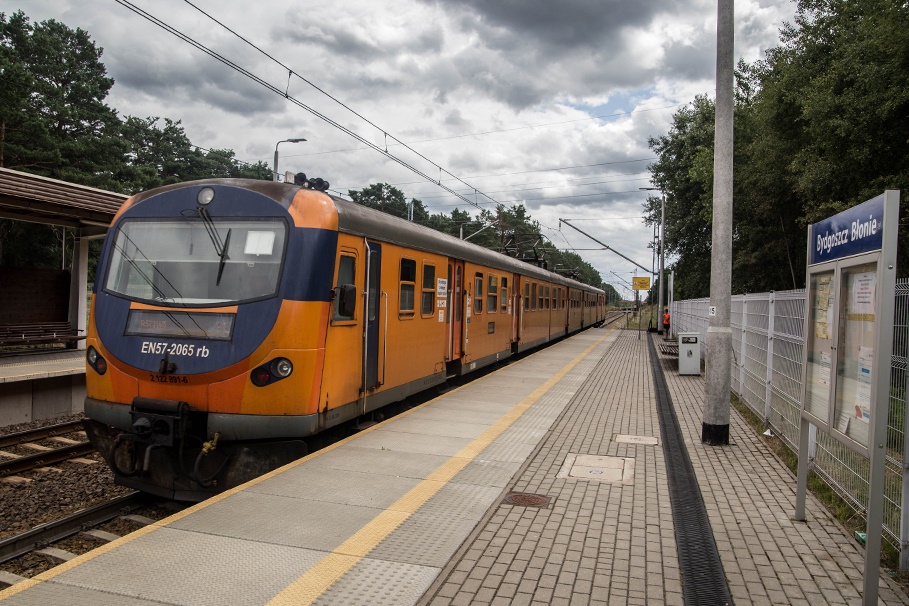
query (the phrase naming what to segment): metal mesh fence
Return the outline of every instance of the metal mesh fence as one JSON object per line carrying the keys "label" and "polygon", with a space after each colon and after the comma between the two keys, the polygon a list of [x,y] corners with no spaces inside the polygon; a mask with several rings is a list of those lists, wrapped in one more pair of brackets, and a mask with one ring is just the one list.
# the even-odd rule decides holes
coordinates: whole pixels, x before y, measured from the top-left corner
{"label": "metal mesh fence", "polygon": [[[798,451],[802,366],[802,351],[804,340],[805,290],[786,291],[733,296],[732,301],[731,324],[733,335],[732,389],[745,404],[765,420],[776,435],[793,451]],[[903,517],[902,507],[906,401],[907,361],[909,357],[909,280],[897,281],[894,324],[894,343],[891,374],[888,422],[888,456],[885,476],[884,537],[898,548],[909,536],[900,538]],[[864,514],[868,501],[869,461],[828,435],[818,431],[814,448],[814,471],[859,514]],[[709,351],[708,324],[709,299],[674,301],[671,309],[673,332],[695,332],[701,334],[703,356]]]}

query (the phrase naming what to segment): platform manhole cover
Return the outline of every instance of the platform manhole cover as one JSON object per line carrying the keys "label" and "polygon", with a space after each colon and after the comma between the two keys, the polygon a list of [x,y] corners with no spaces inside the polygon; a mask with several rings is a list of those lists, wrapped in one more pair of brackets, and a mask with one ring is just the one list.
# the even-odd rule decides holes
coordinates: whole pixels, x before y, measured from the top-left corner
{"label": "platform manhole cover", "polygon": [[519,493],[513,492],[507,494],[505,498],[503,499],[502,504],[508,504],[529,507],[546,507],[549,505],[551,498],[547,496],[529,493]]}

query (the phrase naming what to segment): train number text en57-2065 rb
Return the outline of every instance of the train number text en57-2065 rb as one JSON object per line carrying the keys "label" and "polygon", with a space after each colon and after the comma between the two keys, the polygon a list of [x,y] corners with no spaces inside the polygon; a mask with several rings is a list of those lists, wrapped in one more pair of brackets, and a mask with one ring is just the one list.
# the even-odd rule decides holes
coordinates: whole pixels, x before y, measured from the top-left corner
{"label": "train number text en57-2065 rb", "polygon": [[195,344],[175,343],[162,342],[142,341],[141,353],[148,354],[191,357],[196,357],[205,358],[209,356],[210,351],[206,346],[202,345],[197,347]]}

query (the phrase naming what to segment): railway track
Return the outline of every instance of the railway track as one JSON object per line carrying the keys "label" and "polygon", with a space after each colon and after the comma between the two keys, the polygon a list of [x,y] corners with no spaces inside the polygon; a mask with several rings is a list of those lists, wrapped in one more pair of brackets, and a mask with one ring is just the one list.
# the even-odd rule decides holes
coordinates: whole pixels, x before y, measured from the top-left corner
{"label": "railway track", "polygon": [[139,508],[149,504],[152,498],[138,491],[135,491],[99,504],[83,509],[54,521],[48,522],[25,532],[0,540],[0,564],[4,563],[33,551],[44,549],[53,543],[108,522],[122,515],[127,515]]}
{"label": "railway track", "polygon": [[[141,527],[145,526],[182,508],[176,503],[163,501],[159,498],[135,491],[86,508],[0,541],[0,590],[68,561],[105,543],[113,541]],[[138,515],[140,511],[152,516]],[[114,531],[104,530],[104,526]]]}
{"label": "railway track", "polygon": [[[96,451],[87,440],[77,441],[68,440],[63,446],[46,450],[42,450],[32,455],[16,455],[6,452],[0,452],[3,458],[0,462],[0,478],[21,473],[92,453]],[[80,432],[82,427],[81,421],[74,421],[0,436],[0,451],[11,446],[20,446],[34,443],[51,438],[60,438],[65,435]]]}

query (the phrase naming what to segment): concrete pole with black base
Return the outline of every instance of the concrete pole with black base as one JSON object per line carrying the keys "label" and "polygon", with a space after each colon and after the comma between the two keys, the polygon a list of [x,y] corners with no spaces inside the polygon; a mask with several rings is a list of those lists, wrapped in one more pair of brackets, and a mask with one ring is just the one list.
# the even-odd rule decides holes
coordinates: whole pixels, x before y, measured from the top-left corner
{"label": "concrete pole with black base", "polygon": [[733,122],[734,64],[733,44],[734,38],[734,0],[718,0],[717,55],[714,179],[709,325],[707,333],[707,345],[709,360],[707,367],[707,394],[702,425],[702,442],[709,445],[729,445],[729,433],[732,348],[731,317],[732,219],[733,197]]}

